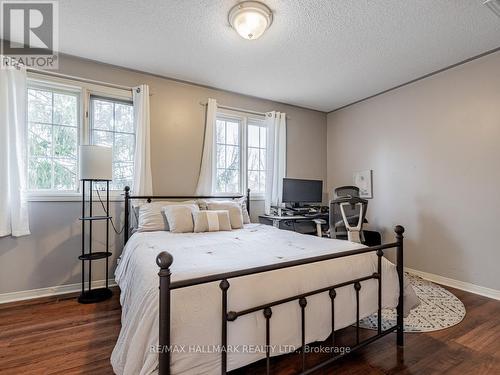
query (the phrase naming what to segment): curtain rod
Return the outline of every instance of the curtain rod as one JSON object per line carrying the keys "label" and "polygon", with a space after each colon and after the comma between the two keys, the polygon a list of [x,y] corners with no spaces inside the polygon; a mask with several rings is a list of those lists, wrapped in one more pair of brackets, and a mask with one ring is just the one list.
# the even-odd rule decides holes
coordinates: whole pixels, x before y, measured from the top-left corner
{"label": "curtain rod", "polygon": [[[266,116],[266,113],[249,110],[235,107],[225,106],[217,104],[218,109],[219,108],[236,111],[245,113],[257,115],[262,116]],[[200,105],[205,106],[207,106],[207,103],[200,102]]]}
{"label": "curtain rod", "polygon": [[69,79],[80,82],[95,84],[112,88],[127,90],[128,91],[132,91],[133,87],[126,86],[109,83],[100,81],[73,76],[60,73],[53,72],[45,70],[36,69],[32,68],[28,68],[27,71],[33,73],[51,76],[60,78]]}

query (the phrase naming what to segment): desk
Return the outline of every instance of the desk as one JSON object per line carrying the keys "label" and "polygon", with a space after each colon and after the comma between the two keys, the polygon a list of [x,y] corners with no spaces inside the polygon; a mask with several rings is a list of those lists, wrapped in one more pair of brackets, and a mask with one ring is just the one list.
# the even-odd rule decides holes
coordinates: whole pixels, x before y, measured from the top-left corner
{"label": "desk", "polygon": [[289,216],[261,215],[259,217],[259,223],[267,225],[272,225],[277,228],[285,230],[295,231],[299,233],[306,234],[311,234],[316,235],[316,224],[312,221],[315,219],[322,219],[328,221],[329,216],[327,212],[324,214],[319,214],[312,217],[310,216],[299,215]]}

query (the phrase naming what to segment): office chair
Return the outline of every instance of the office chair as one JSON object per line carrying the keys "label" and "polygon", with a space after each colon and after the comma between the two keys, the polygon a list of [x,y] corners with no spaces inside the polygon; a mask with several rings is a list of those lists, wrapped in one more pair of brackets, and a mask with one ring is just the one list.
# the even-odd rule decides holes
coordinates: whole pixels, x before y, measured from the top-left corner
{"label": "office chair", "polygon": [[335,199],[348,196],[355,197],[359,197],[359,188],[356,186],[343,186],[335,188],[334,193],[334,199]]}
{"label": "office chair", "polygon": [[330,203],[330,238],[342,239],[360,243],[364,243],[363,225],[366,221],[365,217],[368,205],[368,201],[359,197],[359,188],[352,186],[345,186],[334,189],[334,198]]}

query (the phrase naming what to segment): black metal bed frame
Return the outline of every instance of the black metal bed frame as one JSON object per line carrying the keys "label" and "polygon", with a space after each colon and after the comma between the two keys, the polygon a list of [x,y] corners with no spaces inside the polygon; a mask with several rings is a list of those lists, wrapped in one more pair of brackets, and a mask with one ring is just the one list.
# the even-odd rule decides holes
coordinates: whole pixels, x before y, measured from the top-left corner
{"label": "black metal bed frame", "polygon": [[[337,289],[352,285],[356,294],[356,344],[347,352],[335,355],[312,367],[306,369],[305,353],[302,349],[302,370],[299,374],[310,374],[355,351],[395,331],[397,332],[397,346],[404,346],[403,315],[403,297],[404,293],[403,272],[403,238],[404,228],[398,224],[394,229],[396,236],[396,241],[391,243],[302,259],[206,276],[172,282],[170,267],[174,260],[172,255],[166,251],[161,252],[157,257],[156,261],[160,269],[159,274],[159,344],[158,348],[159,366],[159,375],[170,375],[170,365],[171,339],[170,332],[171,302],[171,290],[179,289],[219,281],[221,293],[221,374],[227,374],[227,336],[228,322],[236,321],[239,317],[256,312],[262,311],[266,321],[266,373],[270,375],[270,326],[273,307],[279,305],[297,300],[301,311],[301,348],[305,349],[305,317],[307,302],[307,297],[327,292],[331,300],[331,346],[335,347],[335,300],[337,293]],[[309,264],[361,254],[375,252],[378,258],[377,271],[373,274],[275,301],[239,311],[228,311],[228,290],[230,286],[229,279]],[[399,279],[399,293],[397,311],[397,325],[382,331],[382,258],[385,250],[395,248],[397,252],[396,266]],[[360,342],[359,293],[362,287],[362,282],[371,279],[378,279],[378,329],[376,334]],[[154,199],[239,198],[243,196],[130,196],[129,187],[125,187],[125,217],[124,244],[129,238],[129,223],[130,201],[134,199],[144,199],[150,202]],[[249,211],[250,195],[250,190],[247,190],[247,207]]]}

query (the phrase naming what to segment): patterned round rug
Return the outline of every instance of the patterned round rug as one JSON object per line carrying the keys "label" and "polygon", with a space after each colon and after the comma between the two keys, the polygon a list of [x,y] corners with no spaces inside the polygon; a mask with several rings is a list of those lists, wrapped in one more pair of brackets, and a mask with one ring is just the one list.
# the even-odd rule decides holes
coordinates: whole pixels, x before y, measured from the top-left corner
{"label": "patterned round rug", "polygon": [[[414,275],[405,274],[420,300],[420,305],[413,309],[408,316],[404,318],[404,332],[426,332],[439,330],[453,326],[461,322],[465,316],[466,312],[464,305],[457,297],[447,290],[438,285]],[[382,330],[388,329],[396,324],[396,309],[382,309]],[[377,330],[377,312],[360,321],[360,327]]]}

